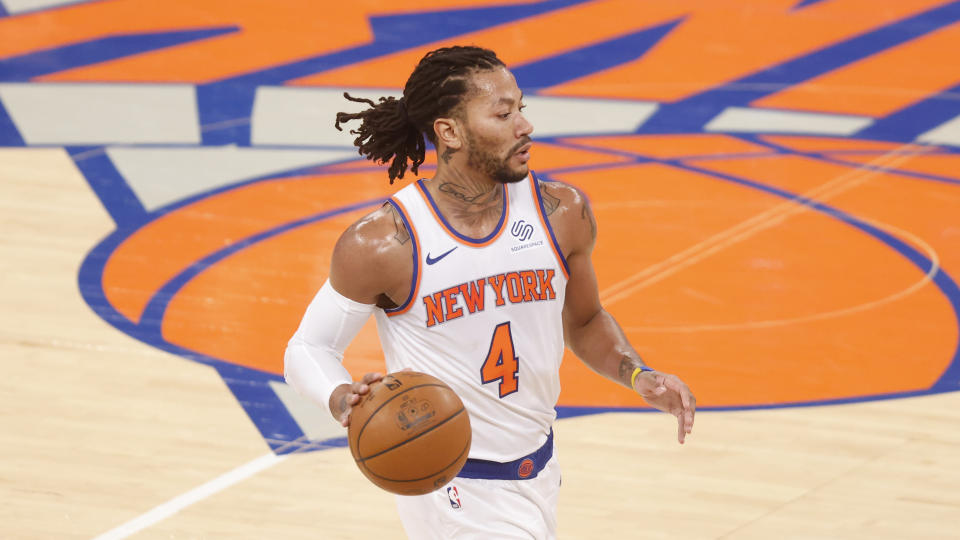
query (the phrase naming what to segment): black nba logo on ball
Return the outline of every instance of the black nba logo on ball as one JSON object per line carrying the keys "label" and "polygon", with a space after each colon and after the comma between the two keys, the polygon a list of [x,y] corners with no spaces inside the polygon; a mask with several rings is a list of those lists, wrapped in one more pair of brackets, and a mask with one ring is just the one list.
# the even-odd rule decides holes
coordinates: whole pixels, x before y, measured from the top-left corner
{"label": "black nba logo on ball", "polygon": [[434,417],[436,413],[429,401],[419,400],[413,397],[406,397],[398,410],[397,421],[400,429],[405,431],[417,428],[428,422]]}

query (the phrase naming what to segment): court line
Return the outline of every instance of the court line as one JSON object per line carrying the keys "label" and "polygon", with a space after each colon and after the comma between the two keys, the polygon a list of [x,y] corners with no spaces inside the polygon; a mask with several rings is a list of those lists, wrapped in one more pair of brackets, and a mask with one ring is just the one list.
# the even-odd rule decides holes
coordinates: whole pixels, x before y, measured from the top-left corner
{"label": "court line", "polygon": [[599,293],[605,307],[630,296],[641,289],[658,282],[711,255],[754,236],[758,233],[780,224],[793,215],[811,210],[811,203],[821,203],[858,186],[910,158],[915,154],[904,154],[904,149],[916,146],[908,143],[880,156],[866,165],[877,169],[866,169],[858,168],[843,174],[809,191],[794,197],[691,246],[608,287]]}
{"label": "court line", "polygon": [[841,309],[792,318],[760,321],[750,321],[739,323],[673,326],[630,326],[624,327],[624,331],[643,332],[689,332],[754,329],[776,327],[828,319],[865,311],[893,302],[909,295],[931,282],[940,269],[940,258],[937,252],[928,243],[912,233],[885,223],[859,218],[862,221],[886,232],[896,232],[910,240],[924,250],[930,259],[931,265],[929,270],[921,279],[902,290],[885,297],[868,302]]}
{"label": "court line", "polygon": [[93,540],[120,540],[151,526],[175,514],[181,510],[277,464],[285,460],[289,455],[277,455],[272,452],[261,456],[193,489],[157,506],[149,511],[113,529],[94,538]]}

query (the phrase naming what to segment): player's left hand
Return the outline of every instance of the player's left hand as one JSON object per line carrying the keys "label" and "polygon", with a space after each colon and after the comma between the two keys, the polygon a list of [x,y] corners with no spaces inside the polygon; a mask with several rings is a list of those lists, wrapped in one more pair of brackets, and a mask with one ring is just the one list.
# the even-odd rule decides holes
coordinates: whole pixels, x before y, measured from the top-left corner
{"label": "player's left hand", "polygon": [[692,433],[696,406],[696,400],[689,388],[684,382],[674,375],[653,371],[648,371],[638,374],[634,383],[634,388],[648,404],[660,410],[676,416],[678,420],[678,441],[683,445],[686,435]]}

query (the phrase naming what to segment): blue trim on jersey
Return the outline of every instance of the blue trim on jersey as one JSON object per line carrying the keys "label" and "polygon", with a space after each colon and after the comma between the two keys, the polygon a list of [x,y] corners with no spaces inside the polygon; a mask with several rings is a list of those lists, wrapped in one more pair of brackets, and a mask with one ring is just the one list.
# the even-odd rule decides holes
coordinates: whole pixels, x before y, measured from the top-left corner
{"label": "blue trim on jersey", "polygon": [[537,184],[540,180],[535,173],[531,169],[530,173],[534,183],[534,190],[544,223],[555,249],[555,252],[563,266],[568,279],[570,274],[569,267],[558,242],[549,220],[548,215],[545,209],[541,193]]}
{"label": "blue trim on jersey", "polygon": [[387,200],[387,203],[391,204],[400,217],[412,239],[413,265],[413,269],[410,290],[407,300],[401,305],[395,308],[384,309],[384,313],[392,313],[404,310],[414,299],[418,282],[419,266],[418,240],[415,236],[416,234],[407,217],[400,206],[392,198]]}
{"label": "blue trim on jersey", "polygon": [[458,232],[445,218],[427,189],[423,183],[423,179],[417,180],[417,185],[420,190],[433,209],[437,217],[442,223],[446,230],[461,240],[470,244],[483,244],[489,242],[498,235],[504,225],[507,212],[507,204],[508,198],[505,184],[501,185],[503,206],[500,219],[497,225],[491,233],[485,237],[478,239],[466,236]]}

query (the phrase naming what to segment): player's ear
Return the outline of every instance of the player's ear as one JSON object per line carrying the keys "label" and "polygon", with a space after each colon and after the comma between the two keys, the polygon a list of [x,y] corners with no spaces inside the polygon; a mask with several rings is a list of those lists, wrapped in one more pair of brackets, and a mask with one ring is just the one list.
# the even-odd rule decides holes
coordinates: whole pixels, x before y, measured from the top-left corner
{"label": "player's ear", "polygon": [[455,118],[437,118],[434,122],[433,127],[438,143],[442,143],[446,147],[456,150],[462,149],[463,144],[463,140],[462,136],[463,132],[461,123]]}

